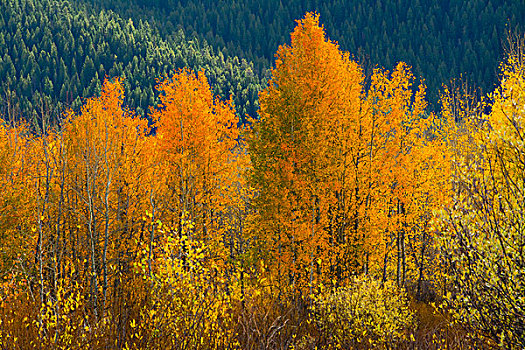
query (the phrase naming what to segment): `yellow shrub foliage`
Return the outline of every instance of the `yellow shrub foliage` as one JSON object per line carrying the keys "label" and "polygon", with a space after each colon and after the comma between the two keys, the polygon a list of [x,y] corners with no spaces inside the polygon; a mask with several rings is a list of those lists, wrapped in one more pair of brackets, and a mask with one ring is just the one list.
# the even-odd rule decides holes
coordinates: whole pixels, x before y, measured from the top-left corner
{"label": "yellow shrub foliage", "polygon": [[454,322],[462,326],[475,338],[483,340],[485,344],[510,349],[523,349],[525,345],[525,276],[523,268],[525,264],[524,239],[525,206],[524,193],[525,183],[524,138],[525,72],[524,57],[511,57],[502,66],[502,77],[501,84],[491,97],[493,101],[490,113],[476,120],[466,120],[471,126],[469,133],[471,147],[458,149],[459,156],[454,159],[455,173],[455,194],[453,203],[442,211],[441,225],[442,235],[439,243],[446,266],[445,279],[449,281],[444,306],[451,315]]}
{"label": "yellow shrub foliage", "polygon": [[355,279],[349,286],[322,293],[316,296],[314,305],[312,309],[313,317],[323,336],[328,338],[328,342],[336,349],[356,348],[363,345],[375,348],[384,348],[388,349],[407,338],[409,329],[414,326],[414,317],[408,306],[408,302],[405,293],[401,291],[391,282],[381,283],[373,279],[366,278],[362,279]]}
{"label": "yellow shrub foliage", "polygon": [[221,349],[236,345],[235,334],[231,311],[240,299],[236,281],[232,282],[224,269],[211,259],[213,253],[209,246],[191,238],[188,234],[195,227],[193,222],[183,219],[181,235],[174,233],[178,231],[163,226],[161,222],[157,222],[158,231],[165,239],[157,244],[155,257],[148,256],[148,247],[144,246],[141,251],[142,257],[135,266],[143,276],[145,284],[151,286],[147,292],[145,302],[142,306],[139,318],[131,321],[131,340],[126,344],[125,349],[142,349],[146,348],[165,349]]}

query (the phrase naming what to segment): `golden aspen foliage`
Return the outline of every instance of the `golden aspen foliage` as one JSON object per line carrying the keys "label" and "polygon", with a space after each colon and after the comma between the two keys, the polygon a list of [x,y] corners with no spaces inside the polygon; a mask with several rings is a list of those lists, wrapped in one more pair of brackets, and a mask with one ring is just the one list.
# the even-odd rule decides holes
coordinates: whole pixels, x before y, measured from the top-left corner
{"label": "golden aspen foliage", "polygon": [[124,348],[129,349],[153,348],[158,349],[221,349],[238,346],[235,339],[235,323],[232,317],[232,312],[240,297],[238,288],[229,284],[227,271],[215,263],[212,247],[200,241],[192,240],[189,235],[194,229],[194,223],[182,217],[182,235],[174,234],[173,230],[159,222],[159,230],[162,238],[156,245],[157,253],[152,261],[153,273],[148,272],[149,264],[148,249],[146,244],[139,254],[139,258],[135,263],[135,267],[143,277],[145,285],[150,287],[140,310],[140,317],[130,321],[130,339],[126,343]]}
{"label": "golden aspen foliage", "polygon": [[155,148],[158,153],[158,161],[164,173],[160,174],[165,188],[161,202],[164,220],[178,230],[180,235],[183,213],[189,215],[188,219],[194,222],[194,229],[187,233],[193,239],[202,239],[209,244],[215,246],[219,255],[224,224],[223,218],[229,205],[234,204],[232,195],[237,189],[241,172],[240,168],[245,166],[243,150],[238,147],[239,131],[237,125],[237,121],[231,100],[224,102],[213,96],[206,78],[202,72],[196,73],[182,69],[172,77],[160,83],[158,89],[161,93],[159,106],[151,112],[151,116],[155,123]]}
{"label": "golden aspen foliage", "polygon": [[413,85],[414,77],[407,66],[401,62],[392,72],[378,69],[373,72],[369,89],[365,89],[363,73],[359,65],[327,38],[316,14],[308,13],[297,25],[291,36],[291,46],[281,46],[276,55],[276,64],[268,87],[260,95],[260,121],[255,123],[250,145],[250,154],[253,166],[252,183],[257,191],[256,206],[258,210],[259,237],[271,256],[272,279],[279,289],[311,287],[320,283],[345,283],[351,275],[371,273],[390,279],[395,275],[398,285],[404,285],[408,277],[413,280],[421,279],[427,260],[423,246],[429,243],[428,228],[433,210],[447,194],[444,188],[447,168],[444,164],[442,140],[433,136],[434,116],[425,112],[425,86],[421,85],[414,91]]}
{"label": "golden aspen foliage", "polygon": [[150,165],[146,163],[144,155],[149,151],[146,147],[145,138],[148,131],[147,123],[123,108],[123,88],[119,79],[104,84],[100,97],[88,99],[77,116],[71,112],[67,115],[60,133],[51,134],[57,150],[63,177],[57,185],[56,192],[65,191],[64,204],[59,201],[53,201],[55,206],[61,205],[70,210],[58,217],[62,222],[55,226],[64,230],[70,244],[66,249],[83,281],[90,283],[92,310],[98,318],[106,315],[111,286],[115,286],[114,280],[130,263],[134,249],[133,243],[142,231],[141,223],[137,219],[149,208],[148,191],[151,181],[147,176]]}
{"label": "golden aspen foliage", "polygon": [[375,192],[367,193],[369,203],[367,207],[371,232],[381,236],[371,241],[370,251],[381,252],[381,255],[371,256],[372,262],[381,267],[383,281],[387,279],[389,274],[394,274],[398,286],[404,285],[407,280],[418,281],[417,287],[419,291],[424,270],[432,267],[425,252],[432,239],[430,224],[435,209],[441,207],[450,194],[447,180],[450,173],[446,143],[439,133],[440,123],[433,114],[426,113],[425,87],[422,83],[414,93],[413,85],[414,77],[407,66],[400,62],[391,73],[379,69],[374,72],[367,97],[372,109],[372,132],[376,134],[370,138],[370,157],[369,188]]}
{"label": "golden aspen foliage", "polygon": [[0,276],[8,278],[8,273],[12,272],[13,265],[29,251],[31,243],[30,235],[27,231],[30,201],[31,197],[24,190],[28,177],[28,170],[31,165],[27,155],[31,137],[26,125],[11,125],[0,119],[0,186],[1,190],[0,201],[0,246],[2,247],[0,255]]}
{"label": "golden aspen foliage", "polygon": [[[291,43],[279,47],[267,87],[260,94],[259,118],[239,126],[232,99],[222,100],[213,94],[204,73],[183,69],[158,82],[159,104],[149,111],[150,120],[141,119],[125,106],[123,82],[119,78],[104,82],[100,95],[85,100],[79,111],[67,110],[58,125],[41,127],[35,135],[25,126],[0,122],[0,349],[214,349],[413,348],[524,347],[524,182],[525,59],[520,48],[503,63],[501,84],[485,103],[479,103],[467,88],[445,87],[440,114],[428,113],[424,86],[402,61],[390,70],[375,68],[367,78],[358,62],[328,39],[316,13],[306,13],[291,34]],[[443,300],[441,315],[430,315],[437,299]]]}
{"label": "golden aspen foliage", "polygon": [[[25,128],[0,125],[0,184],[9,190],[1,192],[2,245],[11,249],[2,249],[2,282],[0,286],[0,345],[24,348],[93,348],[158,346],[184,346],[209,348],[214,341],[222,349],[232,344],[236,328],[229,314],[239,306],[254,272],[250,268],[249,239],[242,235],[252,211],[250,206],[253,190],[246,186],[243,175],[249,164],[231,101],[223,102],[213,96],[204,75],[181,70],[177,75],[161,84],[161,104],[152,113],[155,129],[151,132],[147,122],[125,108],[122,82],[118,79],[105,82],[100,95],[86,100],[79,113],[67,110],[60,125],[32,137]],[[136,337],[140,328],[144,338]],[[159,218],[167,221],[165,228]]]}
{"label": "golden aspen foliage", "polygon": [[348,54],[342,54],[336,44],[326,39],[323,28],[319,26],[318,15],[309,13],[299,22],[291,36],[291,46],[280,46],[276,56],[276,63],[268,88],[260,94],[260,122],[255,124],[250,146],[250,154],[254,169],[252,180],[258,193],[257,202],[260,236],[275,261],[271,264],[278,287],[287,286],[304,288],[325,275],[336,263],[334,259],[337,249],[325,228],[330,225],[328,213],[335,204],[334,190],[340,180],[335,176],[342,167],[338,160],[340,149],[338,134],[345,130],[341,120],[343,115],[351,110],[359,111],[359,99],[362,87],[363,76],[357,64],[349,58]]}
{"label": "golden aspen foliage", "polygon": [[523,227],[525,209],[524,194],[524,175],[525,169],[523,140],[524,132],[523,119],[525,115],[525,72],[523,52],[518,55],[510,55],[501,67],[501,83],[490,97],[491,101],[489,114],[473,114],[468,122],[469,147],[455,149],[457,154],[454,160],[454,200],[442,213],[440,222],[443,232],[440,242],[443,260],[446,264],[445,277],[448,282],[444,306],[451,315],[453,321],[468,330],[473,338],[483,341],[485,346],[496,346],[512,349],[519,349],[525,346],[524,330],[525,284],[523,273],[524,259],[524,234]]}
{"label": "golden aspen foliage", "polygon": [[[61,128],[45,130],[44,134],[34,138],[25,155],[31,163],[22,191],[30,200],[26,209],[28,224],[22,227],[30,236],[31,250],[27,250],[17,267],[16,277],[20,297],[28,302],[21,307],[28,312],[30,330],[37,328],[42,342],[53,342],[60,337],[63,348],[69,348],[75,344],[109,344],[107,333],[115,329],[125,316],[118,313],[118,301],[125,297],[126,282],[122,275],[128,274],[135,250],[133,242],[144,236],[139,218],[149,207],[147,192],[151,179],[145,178],[147,165],[141,156],[146,152],[144,140],[148,129],[146,121],[135,117],[123,108],[123,89],[119,80],[104,83],[101,95],[87,100],[78,115],[71,111],[66,113]],[[60,314],[59,295],[71,296],[82,295],[82,305],[68,313]],[[72,329],[54,326],[58,322],[71,325],[73,319],[78,323],[74,327],[81,327],[85,324],[96,325],[87,327],[80,338],[71,333]],[[38,345],[25,342],[23,347],[30,348]],[[11,309],[7,302],[5,310]]]}

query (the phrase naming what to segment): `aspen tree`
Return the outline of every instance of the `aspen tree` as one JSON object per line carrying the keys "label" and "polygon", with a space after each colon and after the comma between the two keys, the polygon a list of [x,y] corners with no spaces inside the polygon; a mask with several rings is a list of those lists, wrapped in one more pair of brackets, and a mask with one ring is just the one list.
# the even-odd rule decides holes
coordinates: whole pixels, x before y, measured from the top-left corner
{"label": "aspen tree", "polygon": [[[443,234],[439,242],[445,267],[446,286],[445,305],[451,314],[453,321],[467,329],[471,336],[484,342],[483,346],[496,346],[512,349],[519,349],[525,346],[525,326],[523,322],[525,305],[524,293],[525,283],[523,268],[525,259],[523,223],[525,219],[524,184],[525,162],[524,158],[525,70],[523,50],[512,51],[501,66],[501,83],[491,96],[492,102],[489,114],[463,112],[468,119],[464,122],[466,135],[455,144],[454,173],[452,178],[455,190],[452,203],[443,210],[440,224]],[[452,114],[446,107],[445,112]]]}

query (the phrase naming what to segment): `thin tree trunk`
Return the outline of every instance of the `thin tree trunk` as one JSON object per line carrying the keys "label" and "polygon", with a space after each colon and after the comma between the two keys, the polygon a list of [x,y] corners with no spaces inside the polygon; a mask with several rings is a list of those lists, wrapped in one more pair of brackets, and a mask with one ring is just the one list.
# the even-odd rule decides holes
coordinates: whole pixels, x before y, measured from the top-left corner
{"label": "thin tree trunk", "polygon": [[313,276],[314,254],[314,249],[313,242],[315,230],[314,225],[315,227],[315,198],[312,198],[312,223],[311,234],[310,243],[309,245],[311,250],[310,259],[310,275],[309,282],[310,280],[309,291],[309,298],[310,306],[311,308],[312,300]]}
{"label": "thin tree trunk", "polygon": [[423,230],[423,234],[421,252],[419,267],[419,272],[417,288],[416,294],[416,298],[417,300],[421,300],[421,293],[423,276],[424,268],[424,257],[426,246],[426,230]]}
{"label": "thin tree trunk", "polygon": [[148,269],[151,280],[152,285],[153,287],[153,276],[152,267],[153,249],[155,222],[155,217],[156,211],[155,202],[153,197],[153,193],[151,191],[150,197],[150,201],[152,208],[151,226],[150,231],[150,240],[149,244],[148,261]]}

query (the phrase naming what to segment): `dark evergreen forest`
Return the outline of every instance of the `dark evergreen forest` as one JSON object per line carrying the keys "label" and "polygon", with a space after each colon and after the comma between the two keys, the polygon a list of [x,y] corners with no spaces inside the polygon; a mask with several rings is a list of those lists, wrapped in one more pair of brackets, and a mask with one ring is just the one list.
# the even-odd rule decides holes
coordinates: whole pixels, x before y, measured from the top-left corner
{"label": "dark evergreen forest", "polygon": [[502,58],[502,46],[507,28],[513,30],[525,24],[525,3],[521,0],[500,1],[482,0],[448,0],[444,1],[412,0],[380,1],[338,0],[321,1],[317,0],[216,1],[212,0],[138,0],[131,1],[118,0],[83,0],[99,8],[111,9],[125,17],[141,18],[154,21],[163,35],[169,35],[181,28],[189,36],[205,39],[211,46],[222,50],[225,55],[243,57],[254,63],[260,74],[273,63],[273,56],[279,45],[290,41],[289,35],[295,24],[293,20],[301,18],[306,11],[317,11],[320,15],[328,36],[339,43],[342,50],[348,51],[361,61],[370,70],[377,65],[392,70],[397,62],[402,61],[413,67],[414,75],[423,77],[428,87],[429,102],[436,107],[441,85],[461,76],[472,86],[480,87],[484,92],[491,91],[497,81],[498,63]]}
{"label": "dark evergreen forest", "polygon": [[97,11],[76,2],[49,0],[1,0],[0,8],[0,115],[11,117],[22,117],[33,121],[40,121],[43,115],[57,118],[66,105],[76,109],[82,104],[83,99],[99,93],[104,77],[123,77],[127,99],[126,104],[142,115],[155,103],[158,95],[154,89],[157,79],[183,67],[205,71],[214,93],[227,100],[232,93],[239,116],[254,115],[257,108],[257,94],[261,86],[252,64],[236,57],[227,57],[211,48],[207,43],[196,38],[188,40],[181,29],[167,36],[161,36],[157,27],[141,19],[124,18],[113,12],[104,10]]}
{"label": "dark evergreen forest", "polygon": [[525,7],[521,0],[501,2],[476,0],[435,2],[420,0],[378,1],[374,4],[357,1],[245,1],[241,2],[198,0],[136,0],[132,1],[114,0],[0,0],[0,7],[0,114],[18,116],[35,121],[44,115],[59,116],[64,106],[79,107],[83,99],[99,92],[104,77],[124,77],[128,105],[142,115],[147,114],[148,108],[156,103],[158,95],[155,90],[156,79],[183,67],[205,71],[215,94],[226,100],[232,93],[238,116],[243,121],[246,114],[255,116],[258,107],[257,94],[268,78],[274,54],[281,43],[287,43],[295,21],[307,11],[316,11],[320,14],[328,36],[339,43],[342,50],[348,51],[358,59],[369,75],[375,66],[391,69],[401,60],[413,67],[415,76],[423,78],[428,87],[428,101],[436,109],[441,85],[459,77],[485,92],[491,90],[498,78],[497,73],[506,31],[517,29],[525,22]]}

